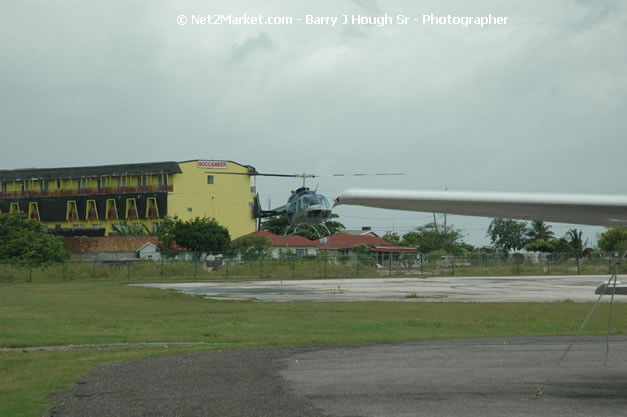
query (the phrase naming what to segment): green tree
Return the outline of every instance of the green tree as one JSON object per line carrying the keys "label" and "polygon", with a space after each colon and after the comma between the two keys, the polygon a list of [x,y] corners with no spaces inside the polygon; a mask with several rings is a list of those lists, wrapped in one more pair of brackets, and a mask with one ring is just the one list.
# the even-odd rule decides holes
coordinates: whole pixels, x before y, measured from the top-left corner
{"label": "green tree", "polygon": [[608,230],[601,234],[598,243],[599,248],[607,252],[621,252],[626,249],[627,243],[627,229],[623,227],[615,227]]}
{"label": "green tree", "polygon": [[400,245],[402,244],[402,240],[398,233],[387,231],[382,237],[382,239],[388,242],[396,245]]}
{"label": "green tree", "polygon": [[[284,235],[290,225],[287,215],[282,215],[271,217],[263,220],[261,226],[261,230],[267,231],[280,236]],[[324,221],[323,224],[328,228],[331,235],[340,232],[345,229],[344,225],[338,221],[332,220],[340,217],[336,214],[331,214],[330,218]],[[320,238],[312,228],[304,226],[299,228],[295,234],[312,240],[316,240]],[[318,228],[321,232],[325,229],[321,228]]]}
{"label": "green tree", "polygon": [[527,227],[525,234],[529,241],[538,241],[540,240],[545,241],[549,241],[555,237],[555,234],[550,230],[552,226],[549,225],[542,221],[532,221]]}
{"label": "green tree", "polygon": [[270,252],[272,248],[272,244],[269,239],[264,236],[257,236],[247,235],[234,240],[230,246],[229,254],[234,255],[239,255],[246,259],[255,259],[267,256]]}
{"label": "green tree", "polygon": [[559,241],[555,239],[549,240],[533,240],[529,242],[525,245],[524,249],[531,252],[536,252],[553,253],[557,252],[558,244]]}
{"label": "green tree", "polygon": [[355,245],[352,249],[354,253],[358,256],[367,256],[372,254],[371,248],[368,245],[364,244]]}
{"label": "green tree", "polygon": [[230,242],[230,236],[227,228],[221,225],[213,219],[203,218],[195,217],[197,218],[187,221],[183,221],[177,217],[172,218],[165,218],[159,228],[159,239],[163,248],[168,249],[172,248],[174,244],[181,248],[197,252],[224,252],[229,248]]}
{"label": "green tree", "polygon": [[515,251],[523,248],[527,242],[525,238],[525,232],[527,228],[525,222],[508,219],[494,218],[491,222],[487,231],[487,235],[496,249],[506,253],[513,250]]}
{"label": "green tree", "polygon": [[22,264],[44,264],[64,261],[70,257],[70,253],[65,247],[61,238],[52,235],[39,222],[32,220],[28,220],[24,214],[0,214],[0,262],[6,262]]}
{"label": "green tree", "polygon": [[566,241],[567,241],[570,248],[570,252],[579,257],[583,256],[585,254],[587,247],[587,238],[584,242],[582,235],[582,231],[579,231],[575,228],[569,229],[565,236]]}
{"label": "green tree", "polygon": [[415,247],[422,253],[427,253],[439,250],[456,255],[460,254],[469,247],[473,248],[469,245],[465,244],[462,240],[463,235],[461,231],[451,226],[446,229],[439,227],[434,223],[428,223],[428,224],[418,227],[414,231],[404,234],[402,238],[402,244]]}

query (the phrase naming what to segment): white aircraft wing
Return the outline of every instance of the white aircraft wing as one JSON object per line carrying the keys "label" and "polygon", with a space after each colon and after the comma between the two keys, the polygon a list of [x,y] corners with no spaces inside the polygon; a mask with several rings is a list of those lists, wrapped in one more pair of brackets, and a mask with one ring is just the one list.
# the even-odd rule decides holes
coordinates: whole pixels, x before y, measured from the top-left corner
{"label": "white aircraft wing", "polygon": [[350,189],[341,193],[337,198],[334,205],[355,205],[391,209],[456,214],[461,215],[546,221],[577,224],[610,226],[627,226],[627,196],[539,193],[516,193],[429,191],[359,189]]}

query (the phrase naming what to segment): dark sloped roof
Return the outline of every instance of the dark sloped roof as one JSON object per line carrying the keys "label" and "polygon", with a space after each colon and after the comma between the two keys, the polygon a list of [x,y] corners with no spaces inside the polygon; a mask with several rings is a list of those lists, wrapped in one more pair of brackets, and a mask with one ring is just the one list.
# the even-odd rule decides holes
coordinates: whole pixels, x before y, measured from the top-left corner
{"label": "dark sloped roof", "polygon": [[14,181],[31,180],[50,179],[73,178],[110,176],[139,175],[160,174],[167,173],[180,173],[182,172],[177,162],[171,161],[163,162],[128,164],[75,167],[51,168],[32,168],[8,170],[0,170],[0,181]]}

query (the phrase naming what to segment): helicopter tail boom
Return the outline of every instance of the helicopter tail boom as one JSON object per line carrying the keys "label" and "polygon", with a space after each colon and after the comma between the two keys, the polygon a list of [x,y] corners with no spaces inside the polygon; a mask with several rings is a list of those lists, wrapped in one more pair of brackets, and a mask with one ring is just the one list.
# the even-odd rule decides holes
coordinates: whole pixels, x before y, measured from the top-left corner
{"label": "helicopter tail boom", "polygon": [[285,206],[282,206],[275,209],[269,210],[262,210],[259,198],[259,194],[256,194],[253,205],[252,214],[255,219],[259,218],[263,218],[275,216],[283,214],[286,212]]}

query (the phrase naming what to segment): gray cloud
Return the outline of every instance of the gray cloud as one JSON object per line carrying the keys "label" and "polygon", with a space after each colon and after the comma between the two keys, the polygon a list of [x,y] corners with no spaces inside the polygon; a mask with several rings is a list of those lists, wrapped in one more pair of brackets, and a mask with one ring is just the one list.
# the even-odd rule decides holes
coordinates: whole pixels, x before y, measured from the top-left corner
{"label": "gray cloud", "polygon": [[261,32],[255,37],[248,38],[240,44],[235,46],[232,56],[232,62],[236,63],[242,61],[249,55],[257,50],[264,49],[269,49],[269,50],[273,48],[273,43],[269,36],[268,36],[267,32]]}

